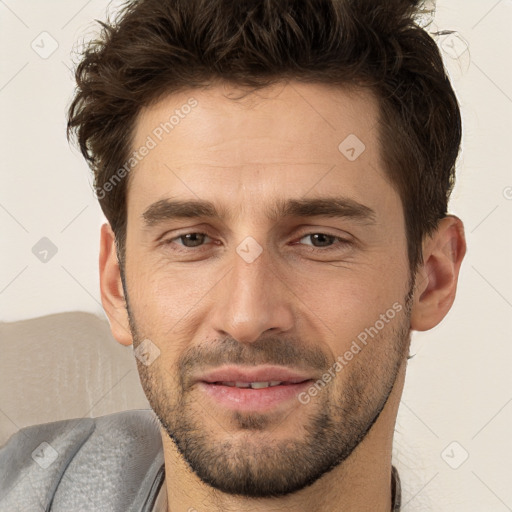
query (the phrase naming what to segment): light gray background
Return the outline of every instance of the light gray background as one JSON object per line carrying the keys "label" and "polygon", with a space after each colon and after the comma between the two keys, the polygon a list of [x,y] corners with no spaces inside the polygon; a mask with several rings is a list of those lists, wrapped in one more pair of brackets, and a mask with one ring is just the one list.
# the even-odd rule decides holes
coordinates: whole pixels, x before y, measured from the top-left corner
{"label": "light gray background", "polygon": [[[404,489],[404,511],[428,510],[454,512],[512,510],[512,442],[511,438],[512,414],[511,341],[512,319],[512,229],[512,176],[510,158],[512,123],[512,0],[439,0],[432,30],[455,30],[457,34],[438,39],[463,112],[464,133],[463,150],[458,162],[458,179],[450,210],[464,219],[469,251],[462,267],[457,302],[443,323],[428,333],[415,333],[404,394],[397,424],[394,460],[400,471]],[[0,0],[0,37],[2,64],[0,71],[1,144],[0,229],[0,321],[12,321],[64,311],[82,310],[103,315],[99,297],[98,272],[99,227],[104,220],[92,190],[88,169],[78,152],[69,148],[65,138],[65,112],[73,90],[70,51],[79,38],[95,32],[94,18],[104,19],[108,2],[103,0],[75,1],[53,1]],[[49,238],[59,251],[45,263],[36,258],[31,249],[43,237]],[[452,469],[466,456],[470,457],[456,469]],[[53,44],[59,46],[48,56]]]}

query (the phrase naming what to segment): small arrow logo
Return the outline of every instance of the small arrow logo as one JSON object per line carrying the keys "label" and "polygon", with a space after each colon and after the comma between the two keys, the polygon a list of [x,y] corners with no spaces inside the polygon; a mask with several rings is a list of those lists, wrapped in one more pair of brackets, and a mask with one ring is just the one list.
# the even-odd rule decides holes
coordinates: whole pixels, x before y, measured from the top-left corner
{"label": "small arrow logo", "polygon": [[46,442],[42,442],[31,454],[32,459],[42,468],[45,469],[49,467],[58,457],[58,453],[50,444]]}
{"label": "small arrow logo", "polygon": [[469,454],[465,448],[461,444],[456,441],[452,441],[441,453],[441,457],[448,466],[455,470],[459,468],[469,457]]}
{"label": "small arrow logo", "polygon": [[338,146],[339,151],[343,154],[346,159],[350,161],[354,161],[365,151],[366,147],[364,143],[354,134],[349,134]]}
{"label": "small arrow logo", "polygon": [[443,39],[441,45],[444,51],[452,58],[457,59],[463,55],[468,49],[468,44],[458,33],[454,32]]}
{"label": "small arrow logo", "polygon": [[58,250],[57,246],[49,239],[46,237],[42,237],[32,248],[32,253],[43,263],[47,263],[57,254]]}
{"label": "small arrow logo", "polygon": [[251,236],[247,237],[237,246],[236,251],[240,256],[247,263],[251,263],[259,257],[263,250],[262,246]]}
{"label": "small arrow logo", "polygon": [[134,351],[136,358],[142,363],[146,366],[150,366],[160,355],[160,351],[158,347],[149,339],[145,339]]}
{"label": "small arrow logo", "polygon": [[32,40],[31,45],[32,50],[36,53],[43,59],[47,59],[56,51],[59,46],[58,42],[56,40],[52,35],[45,31],[42,31],[37,37]]}

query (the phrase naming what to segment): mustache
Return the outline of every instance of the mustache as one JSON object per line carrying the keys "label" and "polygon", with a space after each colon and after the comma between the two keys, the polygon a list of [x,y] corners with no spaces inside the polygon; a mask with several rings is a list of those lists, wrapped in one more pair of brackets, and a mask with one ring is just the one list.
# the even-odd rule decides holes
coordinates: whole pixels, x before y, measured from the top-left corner
{"label": "mustache", "polygon": [[243,344],[231,337],[227,337],[219,340],[208,342],[188,348],[179,358],[178,365],[181,381],[186,383],[188,374],[193,370],[230,364],[253,366],[268,364],[292,367],[296,369],[315,372],[327,370],[330,366],[330,360],[319,348],[309,347],[299,340],[274,336],[260,339],[254,342]]}

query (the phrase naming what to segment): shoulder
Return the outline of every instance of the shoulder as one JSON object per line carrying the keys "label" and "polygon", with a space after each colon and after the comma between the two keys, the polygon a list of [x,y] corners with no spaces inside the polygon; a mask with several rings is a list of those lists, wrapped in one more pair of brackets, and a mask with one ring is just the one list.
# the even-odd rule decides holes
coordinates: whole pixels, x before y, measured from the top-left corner
{"label": "shoulder", "polygon": [[[163,456],[159,424],[152,410],[134,410],[93,418],[72,419],[27,427],[20,430],[0,449],[0,511],[41,509],[64,510],[103,510],[104,505],[106,510],[143,510],[143,504],[163,469]],[[133,503],[138,502],[139,508],[132,508]]]}

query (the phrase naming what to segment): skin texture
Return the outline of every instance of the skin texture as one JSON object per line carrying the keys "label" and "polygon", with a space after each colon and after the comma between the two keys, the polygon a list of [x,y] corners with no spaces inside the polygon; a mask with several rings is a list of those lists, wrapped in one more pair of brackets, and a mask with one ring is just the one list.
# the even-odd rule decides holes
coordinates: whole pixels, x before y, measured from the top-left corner
{"label": "skin texture", "polygon": [[[424,262],[412,277],[408,264],[405,225],[400,197],[386,177],[378,141],[378,106],[371,93],[321,85],[284,82],[234,101],[241,91],[225,84],[172,94],[142,111],[136,126],[133,147],[140,148],[151,135],[157,143],[129,174],[125,283],[124,290],[110,225],[102,226],[100,264],[102,300],[114,335],[121,344],[138,346],[147,339],[160,353],[148,366],[137,360],[142,386],[162,425],[167,493],[174,512],[192,509],[215,511],[389,511],[391,502],[390,483],[392,436],[404,380],[411,330],[427,330],[438,324],[452,306],[465,245],[462,222],[452,215],[441,220],[437,232],[423,241]],[[234,411],[217,406],[198,386],[193,377],[226,363],[246,365],[276,364],[305,372],[316,382],[342,357],[342,369],[307,403],[292,399],[265,413]],[[270,218],[265,214],[281,200],[343,197],[373,210],[371,218],[295,215]],[[167,219],[148,226],[143,214],[153,204],[166,199],[211,201],[225,216]],[[155,128],[193,97],[197,103],[160,141],[153,137]],[[354,161],[349,160],[337,146],[353,133],[366,147]],[[247,248],[247,237],[253,237],[262,252],[251,262],[243,258],[237,248]],[[373,325],[373,334],[353,357],[345,356],[359,336]]]}

